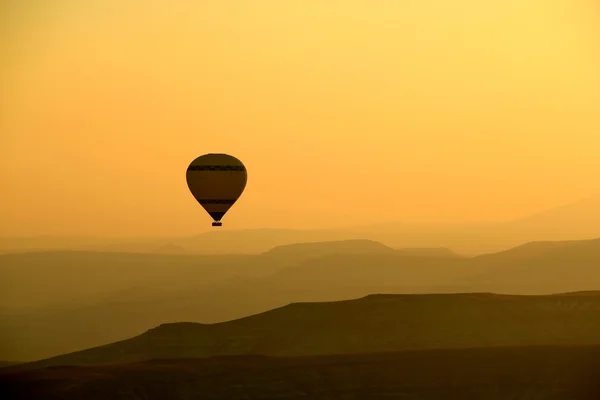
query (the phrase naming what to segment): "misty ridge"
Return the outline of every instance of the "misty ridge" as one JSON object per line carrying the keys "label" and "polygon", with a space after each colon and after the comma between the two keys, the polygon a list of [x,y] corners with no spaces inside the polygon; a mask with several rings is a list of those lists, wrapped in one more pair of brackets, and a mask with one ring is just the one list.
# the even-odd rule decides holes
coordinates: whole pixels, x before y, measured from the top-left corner
{"label": "misty ridge", "polygon": [[362,240],[304,243],[282,246],[258,255],[179,255],[68,251],[37,252],[0,255],[0,272],[3,284],[0,326],[0,361],[31,361],[101,345],[138,335],[157,325],[185,321],[209,324],[241,318],[297,302],[326,302],[358,298],[378,293],[405,294],[487,292],[532,295],[596,290],[600,285],[600,239],[562,242],[534,242],[496,253],[472,257],[461,256],[447,249],[395,249],[374,241]]}
{"label": "misty ridge", "polygon": [[0,254],[31,251],[65,250],[165,254],[260,254],[278,246],[304,242],[337,241],[356,239],[367,239],[377,241],[394,248],[447,248],[462,255],[475,255],[500,251],[532,241],[562,241],[600,238],[600,193],[581,200],[516,220],[499,223],[442,226],[405,224],[395,222],[379,223],[351,228],[302,230],[286,229],[257,229],[222,231],[211,231],[193,236],[153,238],[122,238],[45,236],[35,237],[0,237]]}
{"label": "misty ridge", "polygon": [[0,400],[600,400],[600,111],[600,27],[597,1],[466,1],[462,3],[437,0],[430,2],[300,1],[58,2],[4,1],[1,8],[3,40],[0,144],[2,178],[0,240]]}
{"label": "misty ridge", "polygon": [[[132,390],[134,398],[158,399],[197,396],[219,399],[245,398],[273,393],[273,398],[355,398],[356,392],[375,397],[393,393],[433,400],[454,393],[460,398],[521,398],[523,392],[546,399],[597,399],[596,355],[600,341],[600,232],[591,238],[593,228],[563,240],[535,240],[541,238],[563,238],[580,224],[580,211],[600,210],[600,198],[594,198],[500,226],[449,228],[445,231],[394,225],[363,227],[354,231],[262,230],[210,232],[191,237],[119,241],[101,238],[23,238],[3,241],[0,257],[0,395],[7,398],[107,398],[119,390]],[[498,376],[510,376],[511,386],[497,386]],[[502,246],[519,236],[531,239],[513,246]],[[297,392],[298,381],[305,389]],[[390,238],[385,243],[374,238]]]}

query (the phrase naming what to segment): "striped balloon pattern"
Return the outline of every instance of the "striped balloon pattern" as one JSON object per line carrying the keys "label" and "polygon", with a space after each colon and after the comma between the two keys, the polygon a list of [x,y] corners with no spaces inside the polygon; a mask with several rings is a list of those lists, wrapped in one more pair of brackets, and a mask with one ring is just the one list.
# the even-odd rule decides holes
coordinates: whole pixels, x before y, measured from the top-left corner
{"label": "striped balloon pattern", "polygon": [[245,189],[247,181],[247,172],[243,163],[237,158],[227,154],[220,154],[210,153],[198,157],[191,162],[186,171],[186,178],[189,189],[196,200],[207,212],[213,220],[212,226],[222,226],[221,220],[228,211],[237,201]]}

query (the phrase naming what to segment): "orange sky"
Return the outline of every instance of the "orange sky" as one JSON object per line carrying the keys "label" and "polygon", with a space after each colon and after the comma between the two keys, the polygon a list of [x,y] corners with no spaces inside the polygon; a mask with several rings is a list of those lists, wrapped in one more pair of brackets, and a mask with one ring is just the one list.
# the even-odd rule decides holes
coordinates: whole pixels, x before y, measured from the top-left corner
{"label": "orange sky", "polygon": [[0,199],[0,235],[62,234],[125,235],[188,234],[208,230],[211,220],[188,192],[184,172],[191,159],[208,152],[227,152],[243,160],[250,175],[245,193],[223,220],[225,228],[278,227],[326,227],[390,220],[414,223],[453,223],[512,219],[584,197],[600,191],[600,36],[597,10],[591,0],[429,0],[425,1],[289,0],[150,1],[116,0],[63,1],[61,6],[25,6],[14,0],[5,20],[1,80],[0,138],[2,191]]}

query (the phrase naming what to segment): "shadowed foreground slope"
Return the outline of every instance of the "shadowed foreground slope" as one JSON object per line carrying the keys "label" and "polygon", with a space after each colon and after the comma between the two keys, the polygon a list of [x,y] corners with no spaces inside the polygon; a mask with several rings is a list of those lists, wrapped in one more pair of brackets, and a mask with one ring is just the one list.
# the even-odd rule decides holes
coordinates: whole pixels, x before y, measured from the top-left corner
{"label": "shadowed foreground slope", "polygon": [[357,355],[276,358],[260,356],[219,357],[204,359],[156,360],[141,363],[87,367],[57,367],[31,371],[0,372],[0,397],[8,400],[43,399],[47,400],[70,399],[98,400],[103,399],[143,399],[147,400],[220,399],[314,399],[413,399],[426,400],[455,399],[518,400],[522,399],[557,400],[591,400],[600,398],[600,347],[558,347],[485,348],[418,351]]}
{"label": "shadowed foreground slope", "polygon": [[317,303],[297,303],[245,318],[217,324],[175,323],[162,325],[134,338],[94,348],[21,365],[17,368],[37,368],[55,365],[83,365],[123,363],[166,358],[204,357],[220,355],[253,354],[276,355],[324,355],[422,349],[501,346],[562,345],[600,345],[600,294],[595,292],[558,295],[528,296],[481,294],[373,295],[357,300]]}

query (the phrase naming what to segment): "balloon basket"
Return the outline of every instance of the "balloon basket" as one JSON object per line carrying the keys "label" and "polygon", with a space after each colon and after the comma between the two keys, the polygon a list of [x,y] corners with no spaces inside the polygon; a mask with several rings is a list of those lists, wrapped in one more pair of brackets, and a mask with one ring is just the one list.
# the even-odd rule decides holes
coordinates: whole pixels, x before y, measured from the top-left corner
{"label": "balloon basket", "polygon": [[220,222],[214,222],[213,221],[212,226],[222,226],[222,223]]}

